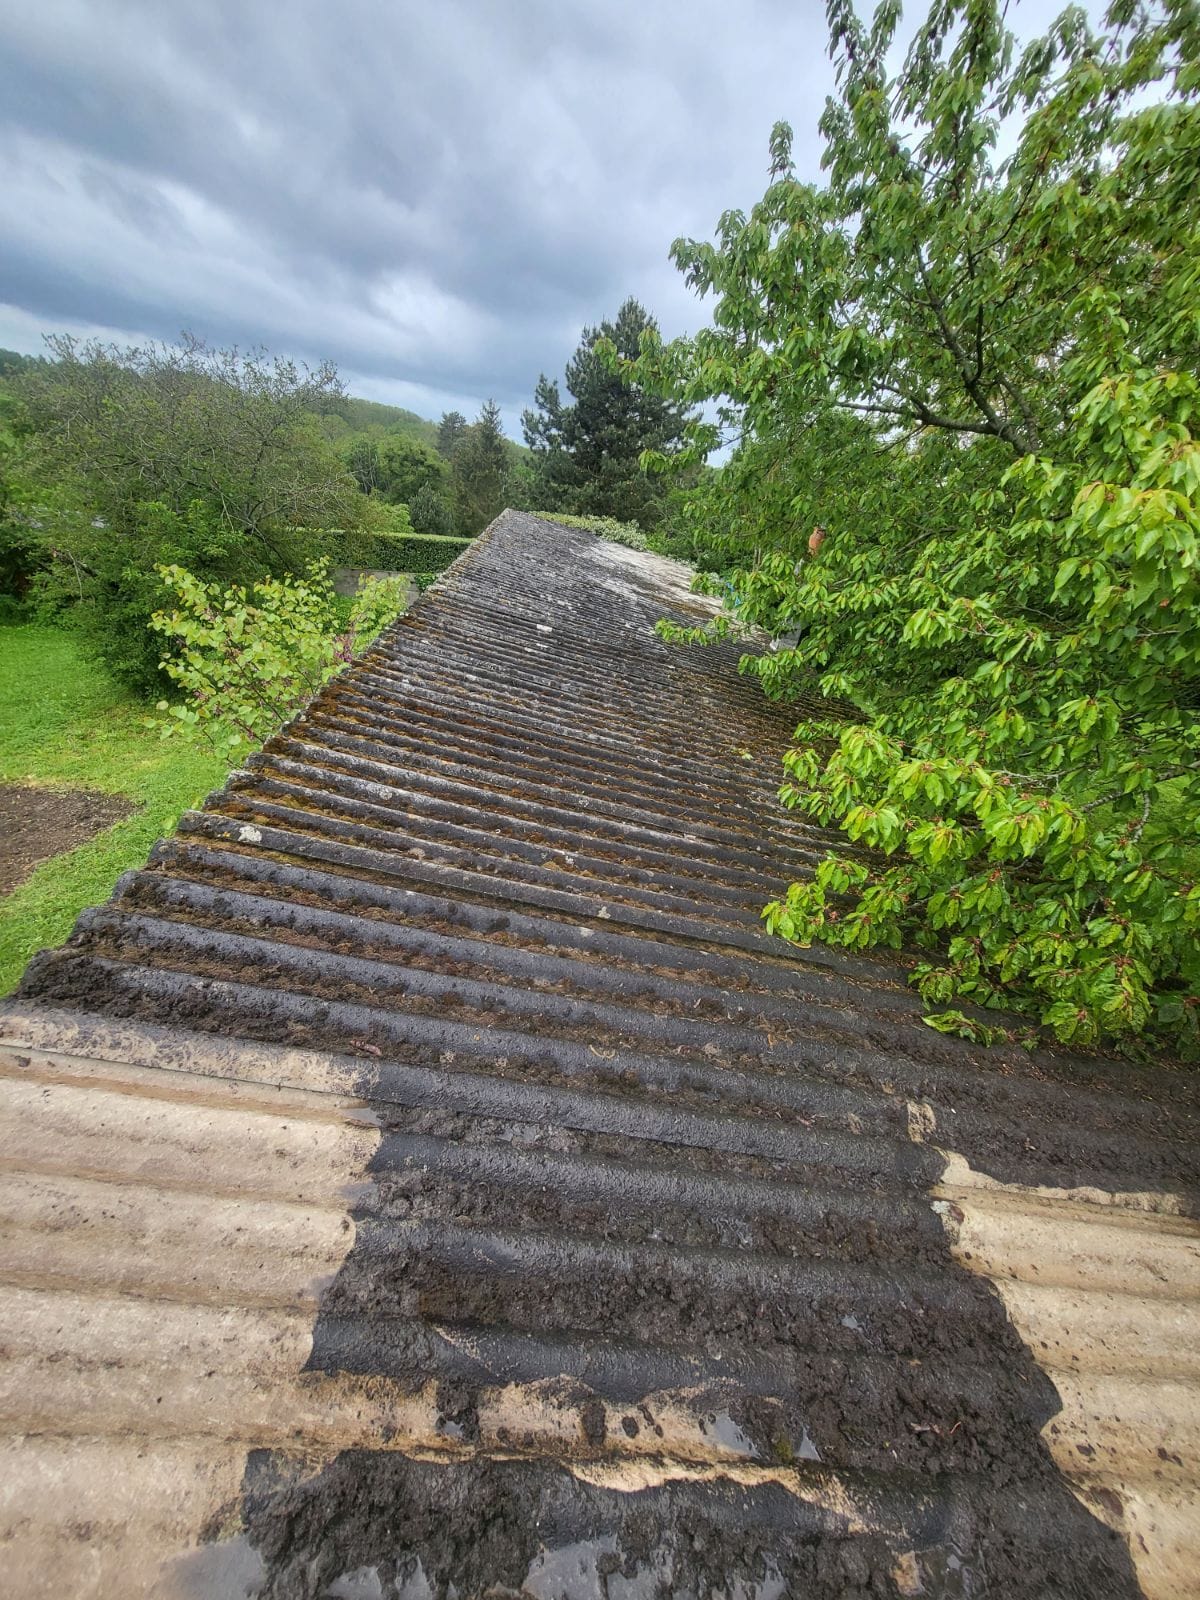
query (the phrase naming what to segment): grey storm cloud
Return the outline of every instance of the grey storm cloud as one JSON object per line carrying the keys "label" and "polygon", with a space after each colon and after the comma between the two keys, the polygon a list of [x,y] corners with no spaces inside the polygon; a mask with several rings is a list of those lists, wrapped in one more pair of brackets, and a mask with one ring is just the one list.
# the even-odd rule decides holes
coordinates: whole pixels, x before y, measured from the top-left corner
{"label": "grey storm cloud", "polygon": [[494,394],[513,423],[541,371],[558,372],[581,332],[635,293],[673,334],[706,319],[667,257],[677,234],[709,236],[724,209],[752,204],[765,185],[769,128],[781,116],[794,122],[800,165],[816,176],[817,118],[832,81],[820,0],[424,0],[420,5],[317,0],[13,0],[0,10],[0,343],[33,342],[38,330],[80,326],[170,338],[186,327],[218,342],[260,343],[298,357],[335,359],[357,390],[432,413]]}
{"label": "grey storm cloud", "polygon": [[786,115],[811,136],[830,78],[821,5],[702,0],[399,4],[182,0],[167,5],[106,0],[44,0],[0,9],[0,343],[33,343],[39,331],[72,326],[170,338],[185,326],[219,342],[261,343],[308,359],[333,358],[363,391],[436,413],[443,405],[495,395],[513,421],[541,370],[559,371],[583,327],[613,313],[626,294],[638,294],[671,333],[705,319],[666,257],[678,233],[708,235],[727,206],[751,204],[764,187],[770,123]]}

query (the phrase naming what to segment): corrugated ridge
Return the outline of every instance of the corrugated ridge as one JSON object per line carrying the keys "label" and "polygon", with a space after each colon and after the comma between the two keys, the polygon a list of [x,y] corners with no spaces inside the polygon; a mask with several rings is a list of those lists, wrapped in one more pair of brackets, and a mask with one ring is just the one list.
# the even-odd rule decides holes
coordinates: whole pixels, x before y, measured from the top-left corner
{"label": "corrugated ridge", "polygon": [[[1038,1434],[1059,1403],[1013,1323],[1096,1412],[1079,1475],[1097,1515],[1123,1528],[1133,1506],[1194,1504],[1195,1364],[1173,1353],[1200,1324],[1196,1229],[1147,1208],[1186,1210],[1198,1184],[1194,1097],[1176,1077],[1047,1055],[976,1051],[924,1028],[901,964],[818,950],[792,954],[761,932],[759,905],[836,842],[781,811],[772,794],[794,710],[768,706],[726,649],[680,652],[653,636],[655,617],[705,614],[666,565],[509,513],[414,608],[78,927],[67,947],[34,963],[5,1025],[10,1112],[0,1124],[0,1204],[9,1222],[0,1275],[11,1287],[8,1429],[85,1440],[126,1430],[159,1443],[201,1437],[250,1452],[433,1450],[498,1494],[507,1454],[527,1464],[524,1495],[565,1495],[562,1527],[593,1541],[630,1538],[618,1486],[644,1482],[670,1560],[678,1562],[661,1462],[689,1463],[685,1520],[728,1518],[723,1481],[754,1485],[740,1518],[760,1586],[772,1565],[799,1583],[803,1540],[833,1541],[814,1593],[850,1593],[840,1550],[859,1543],[868,1584],[906,1594],[909,1554],[931,1592],[1024,1593],[1136,1593],[1129,1555],[1066,1487]],[[314,1480],[304,1515],[346,1562],[344,1520],[320,1510],[342,1468]],[[1006,1556],[1008,1494],[1041,1512],[1023,1530],[1029,1588]],[[235,1514],[254,1533],[291,1500],[283,1478]],[[138,1306],[145,1302],[188,1348],[174,1378]],[[780,1487],[815,1523],[767,1515],[764,1499]],[[1163,1562],[1187,1572],[1195,1547],[1163,1531]],[[281,1555],[263,1593],[307,1592]],[[102,1377],[115,1360],[131,1373],[125,1398]],[[592,1489],[551,1490],[564,1464]],[[1049,1348],[1066,1307],[1079,1337]],[[1054,1250],[1053,1231],[1069,1223],[1078,1250]]]}

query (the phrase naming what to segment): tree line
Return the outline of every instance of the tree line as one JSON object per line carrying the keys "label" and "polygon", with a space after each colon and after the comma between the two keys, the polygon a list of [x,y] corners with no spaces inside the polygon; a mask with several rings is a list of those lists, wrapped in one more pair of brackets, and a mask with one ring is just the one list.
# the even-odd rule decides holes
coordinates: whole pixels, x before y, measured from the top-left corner
{"label": "tree line", "polygon": [[332,364],[310,369],[264,352],[215,349],[188,335],[177,344],[125,348],[53,335],[42,358],[0,352],[0,603],[9,614],[67,623],[118,679],[147,694],[162,690],[161,646],[150,621],[169,597],[163,570],[185,570],[201,585],[240,586],[306,571],[313,560],[409,572],[415,554],[444,565],[457,547],[421,546],[412,534],[472,537],[503,508],[512,479],[514,446],[504,438],[498,408],[488,401],[473,424],[452,412],[437,427],[405,412],[348,397]]}
{"label": "tree line", "polygon": [[519,453],[504,434],[499,407],[488,399],[473,424],[457,411],[445,412],[439,425],[426,424],[432,438],[429,442],[408,430],[352,434],[340,447],[343,461],[361,492],[389,504],[405,506],[413,530],[421,534],[474,536],[506,506],[514,494],[520,496],[521,466]]}
{"label": "tree line", "polygon": [[660,524],[668,498],[663,480],[649,478],[639,465],[642,451],[678,445],[684,412],[603,363],[598,349],[609,338],[630,357],[653,320],[631,300],[612,322],[587,330],[566,374],[571,403],[544,377],[537,386],[537,411],[525,414],[526,449],[505,437],[499,407],[488,399],[473,422],[452,410],[436,425],[405,411],[348,396],[332,364],[310,369],[263,351],[221,350],[187,335],[176,345],[118,346],[54,335],[43,358],[0,352],[0,601],[11,611],[70,622],[114,675],[145,693],[161,689],[160,645],[149,622],[165,599],[163,569],[181,569],[202,585],[243,585],[302,571],[316,558],[365,567],[409,571],[415,557],[444,565],[454,551],[412,539],[472,538],[508,505],[537,511],[602,515],[650,529]]}
{"label": "tree line", "polygon": [[623,303],[614,318],[584,329],[578,346],[565,368],[566,401],[557,381],[540,375],[532,406],[521,416],[526,453],[504,439],[499,408],[489,399],[472,425],[458,411],[443,414],[433,446],[398,431],[379,438],[356,434],[345,448],[346,463],[362,492],[407,505],[414,529],[421,533],[478,532],[504,507],[616,520],[651,534],[666,527],[678,499],[677,487],[643,469],[645,453],[679,449],[692,411],[615,367],[606,353],[610,349],[631,362],[639,354],[643,337],[657,337],[656,320],[632,297]]}

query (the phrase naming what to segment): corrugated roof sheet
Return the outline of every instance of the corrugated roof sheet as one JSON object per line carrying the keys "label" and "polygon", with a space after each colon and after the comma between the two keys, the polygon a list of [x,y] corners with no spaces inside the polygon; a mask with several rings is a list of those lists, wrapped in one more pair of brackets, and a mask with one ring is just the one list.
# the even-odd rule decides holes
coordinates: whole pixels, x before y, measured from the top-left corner
{"label": "corrugated roof sheet", "polygon": [[0,1519],[6,1591],[24,1596],[756,1596],[1186,1596],[1200,1591],[1197,1502],[1200,1288],[1195,1087],[1184,1074],[973,1050],[925,1029],[900,967],[766,940],[758,907],[831,843],[773,799],[791,717],[737,675],[735,649],[677,650],[653,636],[655,617],[703,612],[676,565],[507,512],[424,599],[79,924],[66,948],[39,957],[0,1019]]}

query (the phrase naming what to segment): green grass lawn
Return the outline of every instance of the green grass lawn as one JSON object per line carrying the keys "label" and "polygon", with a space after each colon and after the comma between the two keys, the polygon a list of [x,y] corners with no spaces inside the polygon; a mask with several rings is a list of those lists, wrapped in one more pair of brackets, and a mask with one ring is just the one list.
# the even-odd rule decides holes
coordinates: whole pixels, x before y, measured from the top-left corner
{"label": "green grass lawn", "polygon": [[104,901],[122,872],[141,863],[156,840],[173,829],[179,815],[224,781],[229,762],[181,739],[163,741],[157,729],[145,727],[152,708],[132,698],[81,652],[70,632],[26,625],[0,625],[0,782],[59,788],[89,788],[128,796],[140,809],[87,843],[40,866],[20,887],[0,900],[0,995],[11,991],[32,953],[63,942],[82,908]]}

